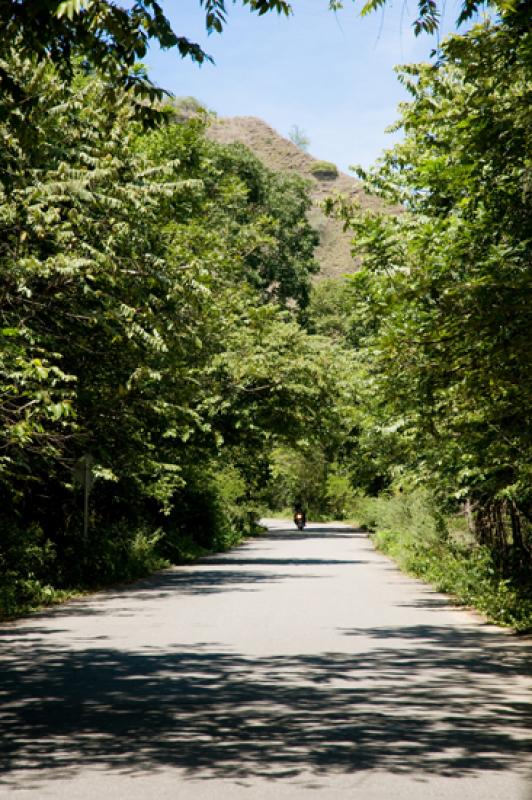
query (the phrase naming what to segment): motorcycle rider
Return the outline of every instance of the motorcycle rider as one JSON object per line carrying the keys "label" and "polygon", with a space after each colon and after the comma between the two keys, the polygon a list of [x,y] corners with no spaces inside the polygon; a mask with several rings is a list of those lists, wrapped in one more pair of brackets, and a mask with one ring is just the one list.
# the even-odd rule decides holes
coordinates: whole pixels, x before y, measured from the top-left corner
{"label": "motorcycle rider", "polygon": [[296,502],[294,506],[294,522],[298,528],[303,529],[306,524],[306,514],[304,510],[301,502]]}

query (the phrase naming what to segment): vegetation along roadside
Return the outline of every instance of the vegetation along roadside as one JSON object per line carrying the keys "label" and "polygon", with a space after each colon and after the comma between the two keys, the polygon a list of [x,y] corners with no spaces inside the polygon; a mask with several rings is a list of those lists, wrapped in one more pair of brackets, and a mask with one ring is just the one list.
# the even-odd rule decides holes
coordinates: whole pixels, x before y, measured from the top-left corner
{"label": "vegetation along roadside", "polygon": [[[359,184],[349,197],[326,197],[322,209],[351,236],[352,258],[343,276],[316,260],[319,235],[312,195],[341,180],[330,163],[314,172],[275,171],[239,142],[216,141],[210,115],[198,108],[190,115],[153,85],[139,61],[150,37],[200,61],[207,55],[186,39],[174,35],[157,3],[145,3],[145,15],[104,2],[0,3],[0,231],[0,606],[6,616],[82,589],[134,578],[162,565],[230,546],[251,529],[262,510],[286,508],[301,498],[314,518],[356,518],[377,529],[378,544],[412,570],[502,623],[523,631],[529,627],[532,584],[532,415],[530,211],[532,40],[526,2],[498,2],[494,16],[442,42],[435,61],[400,68],[399,75],[412,97],[399,111],[404,138],[369,171],[358,170]],[[224,27],[223,6],[206,5],[211,30]],[[253,3],[254,10],[289,12],[287,3]],[[436,25],[438,18],[423,10],[417,27]],[[466,3],[462,15],[469,16],[477,4]]]}

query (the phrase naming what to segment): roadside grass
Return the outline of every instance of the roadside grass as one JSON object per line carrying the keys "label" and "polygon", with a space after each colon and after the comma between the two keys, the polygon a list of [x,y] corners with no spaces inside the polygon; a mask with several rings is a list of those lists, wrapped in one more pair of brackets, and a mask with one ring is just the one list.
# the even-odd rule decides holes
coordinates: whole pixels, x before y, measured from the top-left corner
{"label": "roadside grass", "polygon": [[439,591],[449,594],[455,603],[474,608],[483,614],[490,622],[509,627],[522,634],[532,632],[532,589],[529,581],[518,582],[502,575],[488,549],[477,544],[469,532],[463,516],[443,516],[433,509],[429,494],[420,489],[409,493],[371,498],[359,498],[355,514],[357,524],[363,525],[374,532],[373,540],[377,549],[394,559],[402,570],[431,584]]}
{"label": "roadside grass", "polygon": [[12,578],[8,575],[3,577],[0,586],[0,622],[9,621],[28,614],[81,597],[88,592],[77,589],[58,589],[49,584],[43,583],[36,579],[28,578]]}

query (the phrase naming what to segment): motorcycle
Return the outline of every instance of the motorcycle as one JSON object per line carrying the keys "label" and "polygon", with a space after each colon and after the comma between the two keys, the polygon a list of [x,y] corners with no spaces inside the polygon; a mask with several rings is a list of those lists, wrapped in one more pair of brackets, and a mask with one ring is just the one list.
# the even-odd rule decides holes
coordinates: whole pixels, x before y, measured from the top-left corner
{"label": "motorcycle", "polygon": [[298,529],[298,530],[302,531],[304,529],[306,522],[305,515],[302,511],[297,511],[294,515],[294,521]]}

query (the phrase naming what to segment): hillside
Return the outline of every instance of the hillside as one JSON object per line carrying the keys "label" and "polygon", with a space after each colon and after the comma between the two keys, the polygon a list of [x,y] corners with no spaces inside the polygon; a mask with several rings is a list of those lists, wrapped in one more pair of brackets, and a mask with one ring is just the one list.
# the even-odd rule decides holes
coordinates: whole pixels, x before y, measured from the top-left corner
{"label": "hillside", "polygon": [[325,217],[318,204],[329,194],[338,193],[357,198],[364,208],[380,207],[380,201],[365,194],[357,180],[339,171],[336,178],[319,178],[312,174],[311,168],[319,161],[283,137],[263,121],[256,117],[245,117],[217,118],[212,122],[208,135],[214,140],[224,144],[238,141],[250,148],[269,168],[279,171],[295,172],[311,181],[312,187],[312,196],[315,204],[309,216],[314,226],[320,233],[320,244],[316,253],[316,257],[321,266],[321,276],[337,276],[355,271],[356,264],[350,253],[350,234],[343,231],[340,223]]}

